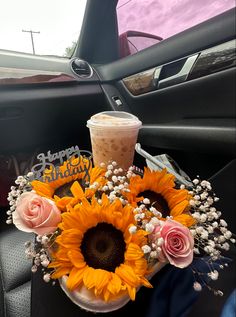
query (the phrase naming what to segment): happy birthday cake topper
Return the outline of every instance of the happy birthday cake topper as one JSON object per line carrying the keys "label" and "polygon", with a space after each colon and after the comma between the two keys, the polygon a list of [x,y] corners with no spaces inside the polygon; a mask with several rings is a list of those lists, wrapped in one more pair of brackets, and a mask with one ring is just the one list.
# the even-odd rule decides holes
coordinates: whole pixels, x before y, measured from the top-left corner
{"label": "happy birthday cake topper", "polygon": [[[89,181],[89,170],[92,165],[92,152],[85,150],[80,150],[77,145],[66,149],[53,153],[49,150],[47,154],[43,153],[38,154],[36,158],[40,161],[32,167],[31,171],[33,174],[33,179],[38,180],[49,183],[57,180],[60,178],[64,178],[75,175],[79,173],[85,173],[83,178]],[[65,164],[66,168],[62,171],[59,166]]]}

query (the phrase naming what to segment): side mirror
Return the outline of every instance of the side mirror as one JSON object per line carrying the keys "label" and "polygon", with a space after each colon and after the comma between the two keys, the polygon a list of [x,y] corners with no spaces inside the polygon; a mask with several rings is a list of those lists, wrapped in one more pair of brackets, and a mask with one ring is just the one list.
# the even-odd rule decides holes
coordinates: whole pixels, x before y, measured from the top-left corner
{"label": "side mirror", "polygon": [[163,40],[163,38],[162,37],[147,33],[136,31],[127,31],[119,35],[119,50],[120,58],[128,56],[137,53],[137,52],[153,45]]}

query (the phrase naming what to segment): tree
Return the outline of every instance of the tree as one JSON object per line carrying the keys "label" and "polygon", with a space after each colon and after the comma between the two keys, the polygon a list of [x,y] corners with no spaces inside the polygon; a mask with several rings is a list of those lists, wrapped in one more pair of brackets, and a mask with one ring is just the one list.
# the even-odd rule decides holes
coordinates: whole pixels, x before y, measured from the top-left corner
{"label": "tree", "polygon": [[77,44],[76,40],[75,42],[74,40],[71,45],[72,46],[67,47],[65,50],[64,56],[69,57],[71,57],[74,52],[75,48]]}

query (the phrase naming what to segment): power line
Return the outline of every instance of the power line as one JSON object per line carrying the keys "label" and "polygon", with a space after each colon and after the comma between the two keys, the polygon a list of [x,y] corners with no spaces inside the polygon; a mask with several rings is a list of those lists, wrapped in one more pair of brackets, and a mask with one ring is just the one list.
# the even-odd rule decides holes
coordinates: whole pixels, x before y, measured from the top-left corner
{"label": "power line", "polygon": [[38,31],[27,30],[22,30],[22,32],[25,32],[30,33],[31,37],[31,40],[33,53],[35,56],[35,51],[34,42],[33,35],[34,33],[37,34],[41,33]]}

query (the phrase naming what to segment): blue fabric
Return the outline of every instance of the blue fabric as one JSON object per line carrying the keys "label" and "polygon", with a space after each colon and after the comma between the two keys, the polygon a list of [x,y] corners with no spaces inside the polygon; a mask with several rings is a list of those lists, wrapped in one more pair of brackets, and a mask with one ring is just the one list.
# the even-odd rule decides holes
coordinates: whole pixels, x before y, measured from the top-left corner
{"label": "blue fabric", "polygon": [[191,268],[179,269],[169,265],[167,269],[163,269],[163,274],[158,273],[155,279],[156,280],[151,283],[159,286],[154,289],[149,306],[149,308],[146,317],[183,317],[187,316],[193,304],[200,294],[193,289],[194,278]]}
{"label": "blue fabric", "polygon": [[200,258],[195,258],[192,263],[191,266],[195,271],[203,273],[205,273],[199,277],[198,274],[195,274],[195,278],[197,282],[198,282],[203,286],[205,285],[203,284],[208,284],[211,280],[207,274],[214,270],[221,271],[221,265],[224,264],[232,262],[232,259],[225,257],[222,256],[217,260],[210,264],[209,263],[210,257],[206,257],[208,256]]}
{"label": "blue fabric", "polygon": [[235,317],[236,315],[236,289],[235,289],[228,298],[224,306],[220,317]]}
{"label": "blue fabric", "polygon": [[[208,284],[210,280],[207,274],[213,269],[220,270],[219,266],[223,263],[227,263],[231,262],[231,259],[222,257],[210,265],[208,263],[210,257],[205,257],[203,258],[195,258],[191,266],[184,269],[179,269],[172,266],[168,265],[159,272],[151,282],[153,286],[155,286],[151,299],[148,311],[145,317],[183,317],[187,316],[192,307],[193,304],[201,293],[194,290],[193,287],[193,283],[197,280],[204,288],[204,284]],[[201,279],[196,275],[193,274],[192,268],[196,271],[206,274],[201,275]],[[231,317],[230,315],[226,317]]]}

